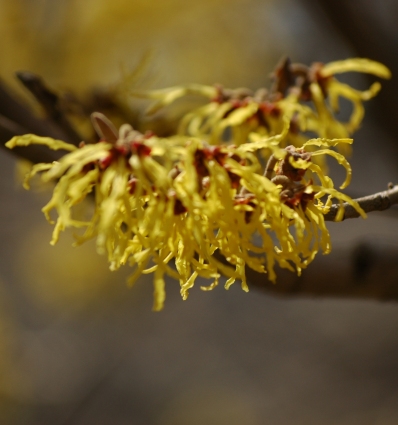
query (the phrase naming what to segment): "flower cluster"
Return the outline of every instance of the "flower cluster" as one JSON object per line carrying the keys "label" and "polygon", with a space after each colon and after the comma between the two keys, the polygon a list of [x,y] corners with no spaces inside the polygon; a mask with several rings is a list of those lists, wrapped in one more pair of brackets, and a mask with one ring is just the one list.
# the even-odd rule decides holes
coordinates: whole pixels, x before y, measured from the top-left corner
{"label": "flower cluster", "polygon": [[[155,310],[162,308],[165,296],[164,287],[164,273],[180,280],[182,297],[186,298],[197,276],[214,279],[210,289],[217,285],[221,274],[227,275],[226,288],[237,279],[242,280],[242,288],[246,290],[245,265],[261,272],[268,272],[270,280],[275,280],[274,264],[300,272],[313,258],[320,247],[326,254],[330,249],[330,242],[323,218],[332,197],[349,202],[360,211],[355,202],[333,188],[333,183],[311,159],[318,154],[340,155],[326,148],[310,153],[305,151],[307,146],[329,146],[338,143],[350,143],[351,139],[334,141],[318,139],[308,141],[300,150],[291,146],[282,150],[275,142],[283,139],[284,134],[271,138],[265,138],[240,146],[212,146],[198,139],[161,139],[151,135],[142,135],[125,124],[113,138],[113,130],[96,144],[81,144],[79,148],[56,140],[29,135],[12,138],[7,147],[35,143],[45,144],[53,149],[66,149],[71,151],[55,163],[34,165],[25,182],[39,172],[43,172],[42,180],[57,180],[52,198],[42,210],[51,223],[50,212],[54,208],[58,215],[51,243],[56,243],[60,232],[67,227],[84,228],[84,233],[77,238],[79,243],[96,236],[98,251],[106,253],[112,269],[116,269],[127,262],[136,267],[131,283],[143,273],[154,273],[155,295]],[[90,193],[94,193],[95,208],[93,216],[87,222],[75,219],[72,208]],[[260,162],[255,154],[259,149],[268,149],[275,161],[275,177],[262,176]],[[316,186],[303,177],[308,173],[317,175],[322,185]],[[111,128],[106,119],[97,115],[97,120]],[[325,195],[330,196],[325,205],[319,200]],[[221,261],[220,256],[225,258],[226,264]],[[175,268],[169,265],[173,259]]]}
{"label": "flower cluster", "polygon": [[[191,86],[154,92],[148,96],[158,99],[156,109],[190,92],[201,93],[212,99],[210,103],[186,115],[180,123],[181,134],[163,139],[151,133],[142,134],[126,123],[117,130],[103,114],[94,113],[91,119],[100,139],[97,143],[76,146],[54,139],[32,135],[16,136],[6,144],[9,148],[37,144],[68,151],[60,160],[49,164],[35,164],[25,179],[26,189],[31,178],[41,172],[43,181],[55,181],[53,196],[42,211],[50,222],[53,209],[57,215],[51,243],[56,244],[61,231],[69,227],[81,229],[76,238],[78,244],[96,237],[98,252],[106,254],[112,271],[127,263],[135,268],[130,280],[131,285],[142,274],[154,273],[154,310],[161,310],[165,299],[165,274],[179,280],[182,298],[186,299],[198,276],[211,279],[213,283],[201,289],[208,290],[216,287],[222,275],[227,276],[226,289],[238,279],[247,292],[245,266],[267,275],[272,282],[276,279],[274,268],[276,264],[299,274],[314,258],[318,251],[331,252],[330,238],[324,218],[335,198],[341,205],[346,201],[364,217],[364,213],[356,202],[336,189],[333,182],[318,159],[330,155],[346,168],[346,178],[340,188],[348,186],[352,169],[343,154],[332,149],[336,146],[349,146],[353,141],[346,136],[359,125],[363,101],[375,94],[379,87],[375,84],[367,92],[359,92],[333,79],[334,73],[356,69],[387,77],[389,72],[381,65],[362,59],[326,65],[316,65],[304,71],[285,62],[276,72],[280,74],[271,95],[258,93],[253,95],[243,90],[228,91],[218,87]],[[354,103],[354,111],[348,123],[342,124],[337,121],[332,112],[340,95],[349,98]],[[84,220],[78,215],[75,207],[90,195],[94,203],[93,213]],[[307,140],[302,133],[311,129],[322,137]],[[314,102],[315,110],[301,103],[310,99]],[[228,141],[234,143],[225,143],[225,130],[232,127]],[[331,103],[332,110],[325,104],[326,95]],[[343,216],[342,206],[337,219]]]}
{"label": "flower cluster", "polygon": [[[359,91],[337,80],[334,75],[352,71],[369,73],[381,78],[390,78],[391,74],[387,67],[377,62],[360,58],[356,58],[327,64],[315,63],[309,67],[299,64],[293,64],[287,59],[283,60],[273,73],[274,83],[270,90],[261,88],[254,92],[247,88],[227,89],[220,85],[210,86],[195,84],[174,87],[148,92],[133,92],[134,95],[156,100],[149,108],[147,113],[152,114],[182,97],[189,95],[199,95],[209,99],[208,103],[187,113],[180,122],[179,134],[206,138],[211,145],[229,142],[236,144],[246,143],[250,133],[255,132],[262,135],[273,135],[281,132],[286,118],[290,121],[289,131],[284,143],[300,146],[307,140],[306,132],[312,132],[316,136],[324,138],[346,138],[359,128],[364,114],[363,102],[375,96],[381,88],[380,83],[374,82],[368,90]],[[347,122],[341,122],[335,117],[339,110],[339,97],[344,98],[351,102],[353,107],[351,115]]]}

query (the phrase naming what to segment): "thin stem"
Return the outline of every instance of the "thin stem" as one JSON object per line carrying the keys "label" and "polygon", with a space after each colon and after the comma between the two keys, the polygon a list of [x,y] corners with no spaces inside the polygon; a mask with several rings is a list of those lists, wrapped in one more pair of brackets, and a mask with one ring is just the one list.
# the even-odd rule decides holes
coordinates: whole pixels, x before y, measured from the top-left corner
{"label": "thin stem", "polygon": [[278,159],[273,155],[271,155],[270,158],[269,158],[265,168],[264,171],[263,175],[270,180],[271,180],[272,176],[275,166],[278,161]]}
{"label": "thin stem", "polygon": [[[264,170],[263,176],[264,176],[270,180],[271,180],[274,169],[275,166],[278,160],[276,159],[274,155],[271,155],[268,161]],[[247,195],[248,191],[245,187],[242,187],[239,193],[239,196]]]}
{"label": "thin stem", "polygon": [[[363,210],[367,213],[375,211],[381,211],[385,210],[389,208],[393,205],[398,204],[398,185],[390,185],[388,190],[377,193],[364,197],[356,199],[355,200]],[[348,203],[343,203],[344,213],[343,220],[350,218],[357,218],[361,215]],[[340,207],[340,204],[333,204],[330,209],[330,210],[324,217],[326,221],[335,221],[336,216]]]}

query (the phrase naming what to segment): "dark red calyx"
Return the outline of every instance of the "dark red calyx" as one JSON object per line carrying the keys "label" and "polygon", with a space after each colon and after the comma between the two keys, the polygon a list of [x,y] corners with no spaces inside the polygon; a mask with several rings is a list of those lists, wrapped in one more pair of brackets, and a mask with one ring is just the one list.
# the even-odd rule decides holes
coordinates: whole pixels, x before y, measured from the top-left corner
{"label": "dark red calyx", "polygon": [[151,148],[140,141],[135,141],[131,143],[131,148],[133,153],[137,154],[139,156],[149,156],[151,153]]}

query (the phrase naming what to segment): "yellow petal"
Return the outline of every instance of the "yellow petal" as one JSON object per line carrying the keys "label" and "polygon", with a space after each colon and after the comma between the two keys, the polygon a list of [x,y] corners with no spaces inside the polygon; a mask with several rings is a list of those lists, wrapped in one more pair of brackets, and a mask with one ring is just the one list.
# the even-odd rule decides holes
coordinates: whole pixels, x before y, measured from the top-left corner
{"label": "yellow petal", "polygon": [[73,151],[77,150],[77,147],[73,145],[60,140],[55,139],[48,137],[43,137],[32,134],[27,134],[19,136],[15,136],[9,141],[5,145],[6,147],[11,149],[17,146],[28,146],[32,144],[44,145],[48,147],[53,150],[60,150]]}
{"label": "yellow petal", "polygon": [[331,62],[325,65],[321,68],[320,72],[323,77],[328,77],[339,73],[352,72],[359,72],[368,73],[379,77],[388,79],[391,78],[391,73],[389,69],[384,65],[378,62],[369,59],[363,58],[353,58],[345,60]]}

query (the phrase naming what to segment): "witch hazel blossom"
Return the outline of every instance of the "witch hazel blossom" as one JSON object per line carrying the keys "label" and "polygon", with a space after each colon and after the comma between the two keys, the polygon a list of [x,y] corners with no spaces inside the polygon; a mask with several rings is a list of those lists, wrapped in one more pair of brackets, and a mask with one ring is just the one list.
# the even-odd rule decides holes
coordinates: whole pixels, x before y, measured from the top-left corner
{"label": "witch hazel blossom", "polygon": [[[377,77],[387,79],[391,77],[390,71],[382,64],[368,59],[355,58],[324,64],[318,62],[308,66],[292,63],[285,58],[277,67],[273,74],[273,83],[270,89],[262,88],[255,91],[246,88],[228,89],[218,84],[211,86],[191,84],[147,92],[135,91],[131,95],[154,100],[148,109],[148,114],[153,114],[184,96],[198,95],[208,99],[208,103],[187,112],[180,121],[179,130],[180,134],[205,138],[211,144],[230,142],[236,144],[246,143],[250,132],[271,136],[280,133],[284,126],[284,119],[290,120],[289,132],[284,140],[285,146],[291,144],[300,147],[307,139],[306,133],[311,132],[321,138],[346,138],[353,134],[359,127],[364,115],[363,103],[376,95],[381,87],[379,82],[373,83],[368,90],[361,91],[339,81],[335,75],[348,72],[358,72],[371,74]],[[339,111],[339,98],[346,98],[352,105],[352,111],[348,121],[342,122],[335,116]],[[344,154],[350,154],[349,146],[344,146]]]}
{"label": "witch hazel blossom", "polygon": [[[156,110],[187,94],[200,94],[210,99],[210,103],[190,112],[181,119],[179,135],[163,138],[149,132],[143,134],[124,123],[118,130],[102,113],[92,113],[92,124],[99,137],[99,142],[76,146],[54,139],[32,135],[16,136],[6,144],[9,148],[39,144],[68,152],[57,161],[33,165],[23,184],[29,189],[29,180],[39,173],[42,180],[55,182],[52,197],[42,210],[49,222],[55,224],[51,242],[55,244],[65,228],[77,228],[76,245],[95,238],[98,252],[106,256],[112,271],[128,263],[133,269],[128,282],[132,285],[143,274],[152,274],[154,286],[154,310],[162,310],[166,298],[165,276],[179,281],[182,298],[186,300],[198,277],[208,279],[210,284],[202,290],[211,290],[218,285],[222,276],[226,277],[225,288],[229,288],[236,280],[241,281],[242,290],[247,291],[246,266],[266,275],[270,281],[276,282],[275,265],[298,274],[312,262],[318,252],[329,253],[332,247],[324,216],[336,202],[339,206],[336,221],[344,217],[343,203],[348,203],[362,217],[366,215],[356,202],[336,188],[327,170],[325,158],[330,156],[346,169],[346,177],[339,189],[347,187],[351,178],[351,167],[345,156],[353,141],[348,136],[362,118],[362,102],[373,96],[380,89],[377,82],[366,92],[359,92],[335,80],[335,73],[350,71],[368,72],[385,79],[390,75],[383,65],[368,60],[354,59],[324,65],[318,63],[308,68],[285,61],[275,71],[274,85],[269,92],[263,89],[253,93],[246,89],[228,90],[218,86],[203,86],[196,84],[153,92],[145,95],[157,101],[151,109]],[[352,101],[353,112],[348,123],[340,123],[334,115],[340,95]],[[90,196],[94,210],[83,220],[76,207]],[[309,130],[320,136],[309,140],[303,133]]]}
{"label": "witch hazel blossom", "polygon": [[[78,244],[95,237],[98,251],[107,255],[112,271],[127,263],[135,268],[130,280],[131,285],[142,274],[154,274],[154,310],[161,310],[165,299],[165,274],[180,281],[182,298],[186,299],[198,276],[211,279],[213,283],[203,289],[211,289],[218,285],[221,275],[227,276],[226,288],[239,279],[244,290],[248,290],[245,274],[245,266],[267,274],[270,280],[275,281],[274,264],[299,273],[311,262],[319,250],[330,252],[330,238],[322,217],[332,198],[347,201],[360,211],[355,202],[333,188],[333,183],[311,159],[318,153],[325,155],[331,152],[327,147],[339,144],[338,140],[313,139],[303,148],[280,148],[273,138],[262,137],[247,144],[213,146],[197,138],[163,139],[150,134],[144,135],[125,125],[117,132],[103,114],[96,113],[93,117],[94,126],[99,134],[100,142],[93,144],[81,143],[78,148],[52,139],[29,135],[13,137],[7,147],[39,143],[55,149],[62,148],[70,151],[55,163],[34,165],[25,182],[40,172],[44,181],[55,180],[55,186],[51,200],[42,210],[51,223],[50,212],[55,209],[57,217],[51,243],[56,244],[61,231],[68,227],[84,229],[77,239]],[[90,220],[82,222],[74,217],[74,207],[90,194],[94,194],[95,209]],[[257,152],[266,149],[272,154],[274,166],[264,176]],[[306,146],[323,147],[319,151],[306,152]],[[319,194],[327,196],[327,200],[322,203]],[[312,184],[317,178],[319,186]],[[341,140],[346,144],[352,140]]]}

